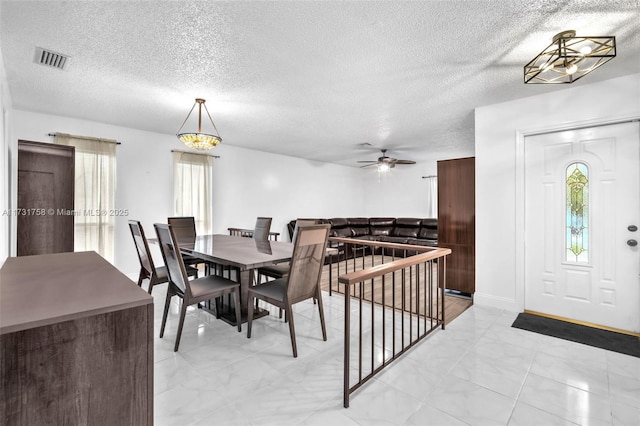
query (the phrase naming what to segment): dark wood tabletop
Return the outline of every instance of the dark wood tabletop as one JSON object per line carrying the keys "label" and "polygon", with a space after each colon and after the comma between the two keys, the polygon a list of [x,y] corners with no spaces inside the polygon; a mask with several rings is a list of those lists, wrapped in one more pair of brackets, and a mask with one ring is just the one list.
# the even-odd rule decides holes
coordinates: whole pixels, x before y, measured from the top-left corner
{"label": "dark wood tabletop", "polygon": [[218,234],[197,236],[195,243],[189,244],[180,243],[181,252],[219,264],[232,266],[244,271],[255,269],[264,266],[291,260],[293,244],[288,242],[270,241],[258,241],[250,238]]}

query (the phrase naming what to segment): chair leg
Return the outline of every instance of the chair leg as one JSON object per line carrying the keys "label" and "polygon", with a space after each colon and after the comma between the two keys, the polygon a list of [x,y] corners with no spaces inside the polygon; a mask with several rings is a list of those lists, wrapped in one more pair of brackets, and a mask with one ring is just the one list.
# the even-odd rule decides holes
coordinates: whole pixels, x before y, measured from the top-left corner
{"label": "chair leg", "polygon": [[156,283],[157,280],[154,272],[149,279],[148,293],[151,294],[153,288]]}
{"label": "chair leg", "polygon": [[233,293],[233,296],[235,304],[236,320],[237,322],[238,332],[241,332],[241,310],[239,298],[240,298],[240,291],[238,287]]}
{"label": "chair leg", "polygon": [[293,317],[292,312],[292,306],[290,305],[285,308],[285,315],[287,316],[289,325],[290,335],[294,358],[297,358],[297,348],[295,334],[295,330]]}
{"label": "chair leg", "polygon": [[[247,306],[247,337],[250,338],[251,336],[252,324],[254,312],[254,306],[253,308],[254,301],[250,299],[254,296],[249,295],[249,300]],[[254,297],[256,300],[258,299]]]}
{"label": "chair leg", "polygon": [[321,323],[322,332],[323,336],[323,340],[326,341],[327,339],[325,320],[323,306],[322,299],[319,289],[316,297],[318,306],[320,319]]}
{"label": "chair leg", "polygon": [[183,298],[182,302],[182,306],[181,309],[179,322],[176,339],[174,348],[174,352],[177,352],[179,345],[180,340],[187,309],[187,305]]}
{"label": "chair leg", "polygon": [[142,285],[142,283],[146,277],[146,275],[142,269],[141,270],[139,276],[138,281],[137,283],[140,288]]}
{"label": "chair leg", "polygon": [[171,283],[169,283],[169,288],[167,289],[167,293],[165,303],[162,321],[161,325],[160,336],[158,337],[162,338],[164,334],[165,327],[169,309],[171,299],[173,295],[172,296],[170,285],[171,287]]}

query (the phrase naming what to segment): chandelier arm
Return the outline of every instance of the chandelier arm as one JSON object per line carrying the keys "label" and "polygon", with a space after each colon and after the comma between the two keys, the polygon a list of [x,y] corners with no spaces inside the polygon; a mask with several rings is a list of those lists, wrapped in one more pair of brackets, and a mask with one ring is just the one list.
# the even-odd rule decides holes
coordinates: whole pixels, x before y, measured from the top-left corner
{"label": "chandelier arm", "polygon": [[182,124],[177,132],[177,134],[179,134],[181,129],[183,128],[189,117],[195,107],[195,106],[197,102],[195,103],[194,103],[190,111],[186,117]]}
{"label": "chandelier arm", "polygon": [[203,104],[203,105],[208,116],[219,138],[219,132],[216,126],[211,117],[207,107],[206,104]]}

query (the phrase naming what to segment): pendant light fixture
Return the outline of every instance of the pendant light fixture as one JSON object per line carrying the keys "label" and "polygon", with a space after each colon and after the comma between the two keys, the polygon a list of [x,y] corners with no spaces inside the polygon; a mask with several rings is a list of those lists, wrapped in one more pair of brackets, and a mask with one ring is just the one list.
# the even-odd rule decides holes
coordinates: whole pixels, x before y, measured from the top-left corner
{"label": "pendant light fixture", "polygon": [[[197,98],[196,97],[195,102],[186,118],[183,122],[177,133],[178,139],[184,143],[188,147],[200,150],[205,150],[213,148],[219,144],[222,140],[205,104],[205,99]],[[198,125],[197,132],[188,132],[180,133],[196,105],[198,105]],[[216,134],[214,135],[202,132],[202,110],[203,106]]]}
{"label": "pendant light fixture", "polygon": [[554,84],[571,83],[596,69],[616,56],[616,45],[615,36],[581,37],[576,37],[576,31],[568,30],[555,35],[551,44],[524,67],[524,84]]}

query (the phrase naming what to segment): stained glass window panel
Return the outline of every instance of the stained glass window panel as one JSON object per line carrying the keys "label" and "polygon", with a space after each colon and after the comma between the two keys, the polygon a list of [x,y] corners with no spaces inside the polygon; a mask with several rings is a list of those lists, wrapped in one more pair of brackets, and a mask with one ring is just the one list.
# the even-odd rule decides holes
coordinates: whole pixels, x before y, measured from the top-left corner
{"label": "stained glass window panel", "polygon": [[589,171],[587,165],[583,163],[578,162],[569,165],[566,170],[566,260],[572,262],[585,263],[589,263]]}

